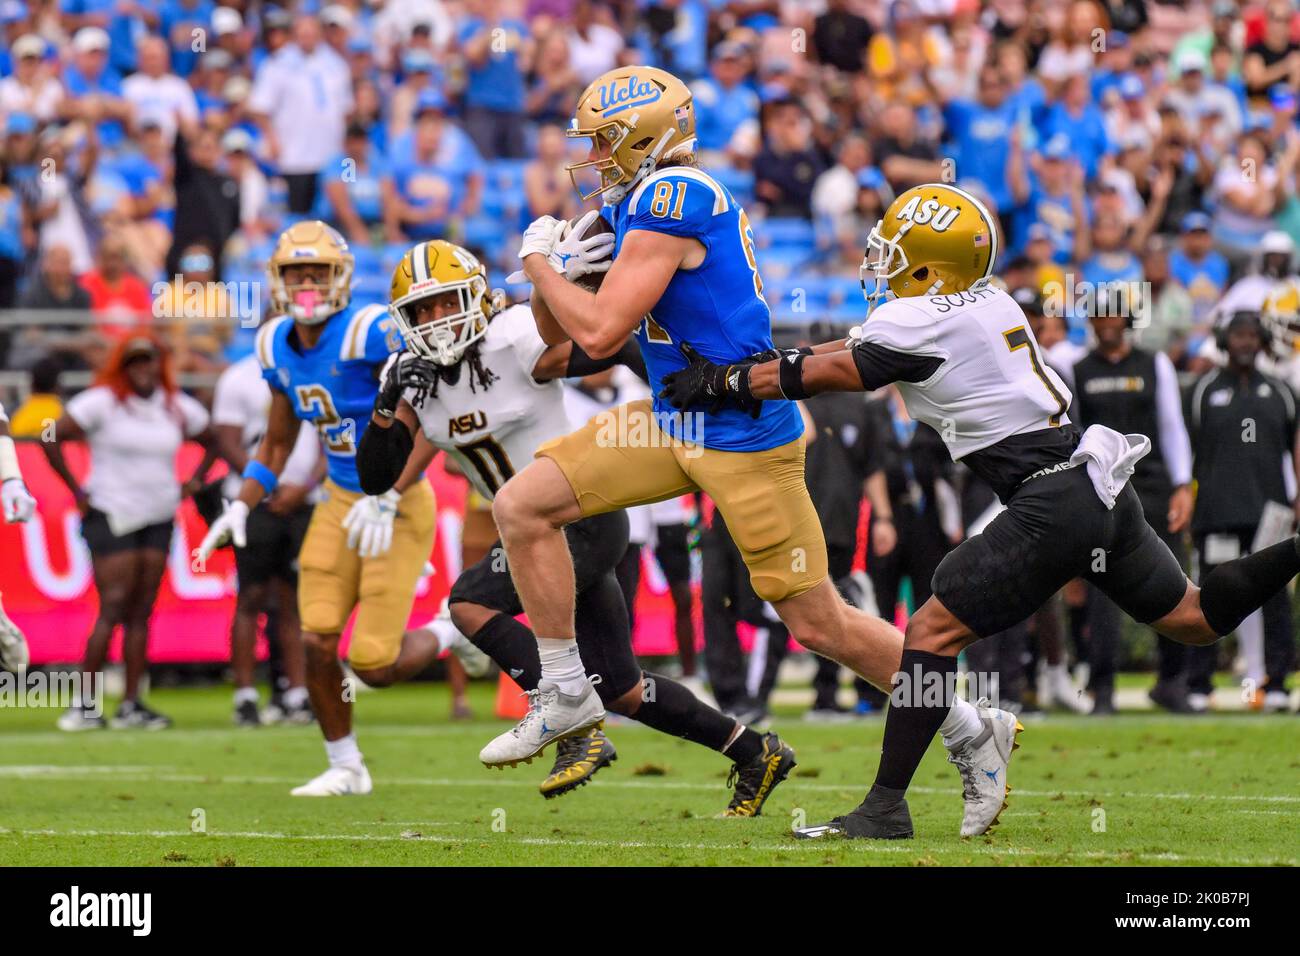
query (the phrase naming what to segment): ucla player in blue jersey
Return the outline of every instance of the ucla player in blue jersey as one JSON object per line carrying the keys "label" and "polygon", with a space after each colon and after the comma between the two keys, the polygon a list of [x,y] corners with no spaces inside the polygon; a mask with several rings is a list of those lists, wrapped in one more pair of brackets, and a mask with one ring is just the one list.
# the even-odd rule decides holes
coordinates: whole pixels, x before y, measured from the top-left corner
{"label": "ucla player in blue jersey", "polygon": [[294,444],[301,419],[316,425],[328,458],[327,498],[316,507],[300,553],[299,608],[306,650],[309,697],[325,738],[330,768],[292,793],[300,797],[370,793],[372,783],[352,731],[351,705],[338,655],[340,634],[356,608],[348,662],[358,677],[371,686],[386,686],[421,671],[439,652],[436,638],[425,629],[404,633],[419,576],[432,549],[435,520],[434,493],[423,476],[434,450],[421,438],[393,488],[380,497],[363,494],[356,469],[356,451],[380,386],[378,374],[390,354],[402,349],[401,334],[384,305],[352,305],[350,285],[354,259],[341,235],[321,221],[298,222],[280,236],[268,266],[273,312],[281,314],[258,330],[255,350],[273,394],[266,435],[246,469],[240,494],[211,527],[200,548],[201,560],[228,538],[243,547],[248,512],[271,492]]}
{"label": "ucla player in blue jersey", "polygon": [[[602,719],[603,711],[587,680],[573,637],[573,574],[561,528],[582,517],[702,490],[713,498],[745,559],[756,594],[771,602],[798,641],[887,689],[900,660],[903,636],[895,628],[848,607],[828,578],[824,538],[804,482],[804,432],[798,408],[789,403],[682,413],[658,398],[635,402],[598,417],[579,431],[541,446],[534,461],[500,490],[493,509],[519,594],[538,638],[543,668],[538,703],[543,716],[496,738],[483,753],[485,762],[511,763]],[[519,255],[534,290],[532,305],[542,338],[550,345],[570,338],[592,357],[609,355],[632,333],[640,344],[656,394],[665,376],[686,367],[686,341],[718,364],[772,349],[769,312],[754,255],[754,235],[746,214],[725,188],[695,164],[695,111],[689,89],[671,74],[649,67],[624,67],[601,76],[580,97],[570,135],[592,140],[588,160],[569,168],[584,199],[600,195],[616,235],[616,259],[595,295],[566,280],[565,266],[582,255],[582,237],[544,216],[528,229]],[[760,791],[788,773],[790,756],[783,747],[766,751],[753,779],[737,783]],[[579,177],[599,177],[586,192]]]}

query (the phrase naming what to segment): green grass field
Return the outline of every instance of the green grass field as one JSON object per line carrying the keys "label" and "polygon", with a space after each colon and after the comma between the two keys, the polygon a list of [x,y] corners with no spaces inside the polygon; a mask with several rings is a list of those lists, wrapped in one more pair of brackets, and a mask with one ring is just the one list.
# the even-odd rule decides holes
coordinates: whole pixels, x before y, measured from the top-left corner
{"label": "green grass field", "polygon": [[[621,757],[589,786],[549,802],[535,791],[552,755],[516,770],[488,771],[475,759],[480,746],[507,724],[496,720],[450,723],[446,685],[422,683],[362,695],[357,706],[358,734],[376,785],[368,798],[292,799],[287,792],[325,767],[316,728],[232,728],[226,689],[158,691],[149,699],[178,722],[172,731],[63,734],[53,727],[56,711],[19,709],[0,712],[0,865],[727,865],[926,865],[1295,864],[1300,857],[1300,717],[1243,715],[1186,719],[1136,714],[1103,720],[1064,716],[1028,721],[1008,777],[1015,792],[996,832],[973,841],[959,839],[960,787],[938,744],[932,747],[914,782],[910,803],[919,838],[900,844],[793,840],[791,822],[815,822],[856,805],[874,774],[883,726],[881,718],[830,727],[779,714],[773,726],[799,751],[799,766],[756,820],[716,819],[728,799],[726,761],[703,749],[625,722],[608,728]],[[490,689],[475,690],[476,712],[490,714]]]}

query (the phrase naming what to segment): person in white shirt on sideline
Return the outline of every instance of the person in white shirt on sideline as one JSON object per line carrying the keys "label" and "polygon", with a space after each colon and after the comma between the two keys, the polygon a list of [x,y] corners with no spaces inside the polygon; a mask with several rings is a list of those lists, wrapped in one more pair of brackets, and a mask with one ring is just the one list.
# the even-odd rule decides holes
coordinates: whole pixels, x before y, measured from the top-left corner
{"label": "person in white shirt on sideline", "polygon": [[[37,503],[26,488],[19,467],[16,450],[9,429],[9,421],[2,404],[0,406],[0,503],[4,521],[8,523],[21,523],[30,520],[35,513]],[[27,642],[23,633],[8,617],[0,604],[0,667],[16,673],[25,672],[30,659]]]}
{"label": "person in white shirt on sideline", "polygon": [[[195,477],[185,484],[185,493],[191,494],[213,459],[207,411],[194,399],[176,389],[170,358],[161,343],[150,334],[134,333],[120,341],[98,375],[95,385],[71,399],[55,426],[54,440],[41,444],[51,466],[68,487],[82,515],[82,534],[91,553],[94,582],[99,598],[99,615],[88,639],[83,662],[83,698],[95,693],[114,630],[121,625],[126,676],[124,697],[110,724],[115,728],[163,729],[171,720],[149,708],[140,699],[140,682],[147,664],[149,623],[169,552],[175,512],[182,498],[182,486],[176,476],[176,455],[185,439],[192,439],[209,449]],[[102,728],[107,722],[85,699],[58,718],[59,729],[71,731]],[[63,458],[62,443],[84,439],[89,450],[90,474],[83,486]]]}
{"label": "person in white shirt on sideline", "polygon": [[[255,726],[280,720],[296,724],[311,723],[312,717],[306,686],[306,664],[297,609],[297,559],[313,509],[311,493],[323,475],[319,438],[314,428],[303,423],[274,494],[249,514],[246,546],[234,549],[238,581],[236,609],[231,627],[231,664],[234,680],[234,720],[237,726]],[[272,394],[262,375],[257,356],[252,354],[228,367],[218,379],[213,397],[212,418],[216,448],[231,468],[222,486],[222,497],[233,500],[239,493],[244,468],[264,437]],[[272,688],[271,707],[260,713],[258,693],[253,683],[257,620],[266,610],[268,639],[278,642],[287,688]],[[278,607],[274,615],[268,608],[273,603]]]}

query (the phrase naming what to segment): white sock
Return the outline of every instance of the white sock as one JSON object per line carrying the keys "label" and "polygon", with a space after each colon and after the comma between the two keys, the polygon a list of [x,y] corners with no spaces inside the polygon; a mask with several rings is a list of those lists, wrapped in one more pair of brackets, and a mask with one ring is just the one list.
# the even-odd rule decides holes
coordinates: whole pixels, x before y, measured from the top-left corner
{"label": "white sock", "polygon": [[346,767],[352,769],[359,769],[363,764],[363,758],[353,734],[348,735],[335,741],[325,741],[325,746],[331,767]]}
{"label": "white sock", "polygon": [[580,656],[576,641],[572,639],[553,639],[536,637],[541,665],[541,680],[556,684],[562,693],[572,696],[582,693],[587,677]]}
{"label": "white sock", "polygon": [[955,750],[957,745],[979,734],[983,729],[977,708],[959,695],[954,700],[949,712],[940,727],[940,732],[945,747],[949,750]]}
{"label": "white sock", "polygon": [[286,707],[296,709],[305,705],[308,700],[308,693],[305,687],[291,687],[282,694],[282,701]]}
{"label": "white sock", "polygon": [[240,687],[235,689],[234,694],[234,703],[236,707],[246,701],[250,701],[256,704],[259,699],[258,690],[254,687]]}
{"label": "white sock", "polygon": [[460,635],[459,631],[451,621],[449,617],[440,615],[419,626],[416,630],[427,630],[434,634],[438,642],[440,656],[447,653]]}

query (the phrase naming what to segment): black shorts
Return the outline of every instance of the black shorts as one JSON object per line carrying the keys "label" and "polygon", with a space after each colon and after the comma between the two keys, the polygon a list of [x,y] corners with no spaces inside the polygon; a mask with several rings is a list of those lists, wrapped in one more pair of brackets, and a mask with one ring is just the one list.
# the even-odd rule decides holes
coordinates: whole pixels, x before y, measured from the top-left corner
{"label": "black shorts", "polygon": [[297,560],[313,511],[311,505],[301,508],[291,514],[282,516],[271,512],[265,504],[260,504],[250,512],[246,526],[246,547],[234,549],[237,574],[241,588],[275,579],[293,582],[297,580]]}
{"label": "black shorts", "polygon": [[[580,594],[609,574],[613,573],[628,547],[628,519],[624,512],[619,511],[580,519],[564,528],[574,566],[576,591]],[[481,560],[464,569],[451,588],[449,603],[468,602],[504,612],[513,616],[524,611],[507,566],[503,547],[498,540]]]}
{"label": "black shorts", "polygon": [[[575,635],[584,668],[589,674],[601,676],[596,691],[607,705],[641,683],[643,674],[632,649],[627,608],[614,570],[628,549],[628,519],[622,511],[583,518],[565,528],[575,573]],[[465,602],[477,604],[515,616],[523,609],[504,559],[504,552],[498,541],[483,559],[463,571],[451,589],[449,603]]]}
{"label": "black shorts", "polygon": [[685,523],[656,525],[656,534],[655,557],[667,581],[671,585],[690,582],[691,571],[688,539],[689,529]]}
{"label": "black shorts", "polygon": [[92,555],[99,557],[131,550],[150,549],[166,553],[169,549],[173,528],[173,520],[148,525],[122,536],[114,535],[109,526],[107,515],[101,511],[91,508],[82,520],[81,533]]}
{"label": "black shorts", "polygon": [[1148,624],[1171,612],[1185,595],[1187,580],[1178,560],[1145,519],[1140,499],[1131,485],[1126,486],[1113,508],[1108,510],[1095,492],[1084,465],[1024,482],[1012,495],[1006,507],[982,532],[961,544],[945,557],[933,575],[933,592],[938,601],[980,638],[1008,629],[1029,617],[1068,581],[1080,576],[1093,584],[1138,623]]}

